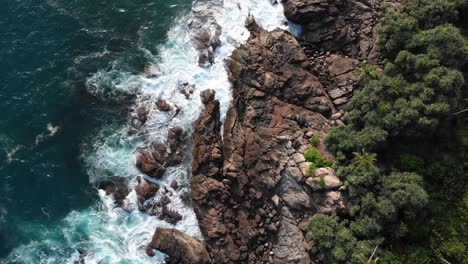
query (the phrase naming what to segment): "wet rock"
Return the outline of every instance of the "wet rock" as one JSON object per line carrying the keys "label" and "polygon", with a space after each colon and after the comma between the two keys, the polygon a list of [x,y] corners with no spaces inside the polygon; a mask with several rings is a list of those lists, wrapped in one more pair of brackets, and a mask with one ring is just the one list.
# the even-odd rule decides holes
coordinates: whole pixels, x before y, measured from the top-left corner
{"label": "wet rock", "polygon": [[166,206],[163,206],[162,211],[159,217],[160,219],[164,220],[169,223],[174,225],[178,223],[181,219],[182,221],[182,215],[176,211],[171,209]]}
{"label": "wet rock", "polygon": [[158,109],[159,110],[165,112],[167,112],[171,110],[171,106],[168,104],[166,100],[159,99],[158,101],[157,99],[156,105]]}
{"label": "wet rock", "polygon": [[158,228],[156,229],[151,242],[147,248],[147,255],[154,256],[153,250],[158,250],[168,255],[170,257],[165,261],[169,264],[209,264],[213,263],[203,243],[197,239],[175,229],[165,228]]}
{"label": "wet rock", "polygon": [[184,131],[181,127],[174,127],[169,129],[166,144],[160,143],[155,143],[150,147],[142,148],[137,151],[136,165],[141,171],[149,176],[156,178],[161,178],[164,174],[167,167],[179,165],[183,160],[184,156],[186,135]]}
{"label": "wet rock", "polygon": [[178,86],[179,91],[187,98],[185,99],[190,99],[191,93],[192,95],[195,89],[195,85],[192,84],[192,85],[187,82],[184,82]]}
{"label": "wet rock", "polygon": [[151,182],[144,179],[139,178],[137,186],[135,188],[140,204],[147,200],[154,197],[160,187],[156,184]]}
{"label": "wet rock", "polygon": [[190,193],[186,191],[185,191],[180,194],[180,198],[185,205],[191,205],[192,202]]}
{"label": "wet rock", "polygon": [[110,180],[103,181],[98,183],[98,189],[103,189],[106,193],[106,195],[111,195],[114,199],[117,206],[121,207],[123,204],[124,200],[127,196],[129,193],[129,191],[125,178],[119,177],[118,178]]}
{"label": "wet rock", "polygon": [[215,91],[211,89],[209,89],[202,91],[200,94],[201,100],[204,105],[205,105],[213,101],[215,97]]}
{"label": "wet rock", "polygon": [[171,183],[171,187],[175,190],[178,190],[179,188],[179,184],[177,180],[173,180]]}
{"label": "wet rock", "polygon": [[137,158],[136,165],[141,171],[149,176],[156,178],[161,178],[164,174],[166,170],[164,165],[165,151],[164,153],[159,150],[153,151],[148,148],[140,149],[137,153]]}
{"label": "wet rock", "polygon": [[203,0],[197,2],[192,9],[192,15],[189,24],[191,35],[191,41],[193,45],[198,52],[198,63],[200,67],[210,67],[214,62],[214,53],[216,49],[220,44],[221,27],[217,22],[215,17],[221,10],[222,4],[222,0]]}

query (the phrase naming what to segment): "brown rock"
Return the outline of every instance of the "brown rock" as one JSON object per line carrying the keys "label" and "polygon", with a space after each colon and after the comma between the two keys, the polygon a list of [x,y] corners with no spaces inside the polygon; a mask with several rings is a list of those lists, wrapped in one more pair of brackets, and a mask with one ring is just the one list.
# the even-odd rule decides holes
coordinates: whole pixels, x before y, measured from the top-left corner
{"label": "brown rock", "polygon": [[140,149],[137,153],[137,157],[136,166],[144,173],[152,177],[161,178],[164,174],[166,170],[164,166],[164,161],[162,157],[163,153],[157,152],[152,153],[150,149],[144,148],[146,149]]}
{"label": "brown rock", "polygon": [[156,184],[148,181],[144,179],[140,179],[138,185],[134,188],[137,194],[140,201],[143,202],[155,196],[160,187]]}
{"label": "brown rock", "polygon": [[157,108],[161,111],[162,111],[166,112],[171,110],[171,106],[168,104],[166,100],[159,99],[156,103]]}
{"label": "brown rock", "polygon": [[126,183],[125,178],[120,177],[114,180],[110,180],[99,182],[98,187],[98,188],[103,190],[105,191],[107,195],[112,195],[113,199],[114,197],[115,202],[118,206],[122,206],[124,200],[129,193],[129,190]]}
{"label": "brown rock", "polygon": [[175,229],[165,228],[158,228],[156,229],[151,242],[147,248],[148,255],[153,256],[154,254],[152,250],[158,250],[168,255],[170,259],[166,260],[168,264],[208,264],[213,263],[203,243],[197,239]]}
{"label": "brown rock", "polygon": [[353,60],[348,58],[345,58],[341,56],[337,55],[331,55],[330,57],[331,63],[328,69],[331,74],[335,76],[343,74],[352,71],[354,68]]}

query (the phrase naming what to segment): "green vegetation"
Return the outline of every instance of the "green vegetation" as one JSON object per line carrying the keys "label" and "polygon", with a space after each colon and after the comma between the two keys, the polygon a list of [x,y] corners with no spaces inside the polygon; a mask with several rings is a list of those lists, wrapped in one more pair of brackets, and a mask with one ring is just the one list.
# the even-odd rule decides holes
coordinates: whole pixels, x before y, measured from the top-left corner
{"label": "green vegetation", "polygon": [[[464,127],[468,112],[453,115],[468,106],[462,103],[468,92],[466,85],[468,50],[460,25],[466,33],[467,25],[455,24],[466,11],[467,1],[447,0],[409,0],[403,10],[389,12],[380,33],[380,46],[385,59],[382,73],[373,65],[364,65],[358,69],[362,87],[354,96],[350,103],[350,111],[346,117],[347,124],[334,129],[326,140],[327,148],[335,154],[337,174],[346,182],[352,206],[349,215],[314,215],[309,225],[319,248],[326,256],[328,263],[365,263],[377,246],[379,263],[403,264],[408,263],[468,263],[468,229],[466,224],[468,216],[468,204],[466,182],[466,154],[468,150],[468,133]],[[317,154],[313,150],[305,157],[310,161],[320,161]]]}
{"label": "green vegetation", "polygon": [[318,136],[314,135],[311,137],[311,144],[313,147],[317,147],[320,142],[320,138]]}
{"label": "green vegetation", "polygon": [[309,176],[314,176],[315,170],[316,168],[325,167],[331,167],[333,164],[333,162],[324,158],[322,154],[320,153],[316,147],[312,147],[311,149],[307,151],[304,155],[305,159],[309,162],[311,162],[311,164],[308,169],[308,172]]}
{"label": "green vegetation", "polygon": [[379,76],[379,72],[377,67],[375,65],[369,64],[365,64],[356,69],[359,75],[358,76],[358,80],[365,83],[371,80],[375,80]]}

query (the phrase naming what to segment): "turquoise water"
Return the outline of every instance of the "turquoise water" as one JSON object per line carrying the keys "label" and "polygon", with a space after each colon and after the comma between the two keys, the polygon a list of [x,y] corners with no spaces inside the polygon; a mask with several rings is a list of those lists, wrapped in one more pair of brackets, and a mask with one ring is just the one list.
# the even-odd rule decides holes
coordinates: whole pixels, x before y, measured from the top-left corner
{"label": "turquoise water", "polygon": [[[167,32],[175,17],[189,10],[192,1],[178,0],[2,0],[0,11],[0,213],[0,259],[7,256],[13,249],[50,236],[59,241],[64,240],[63,234],[55,229],[72,210],[87,210],[98,198],[97,191],[92,185],[83,160],[93,148],[96,138],[104,130],[123,126],[126,121],[129,95],[112,92],[112,84],[119,83],[127,75],[141,73],[157,54],[159,45],[165,41]],[[91,94],[86,82],[98,72],[105,73],[99,84],[99,93]],[[44,254],[55,249],[44,249]]]}

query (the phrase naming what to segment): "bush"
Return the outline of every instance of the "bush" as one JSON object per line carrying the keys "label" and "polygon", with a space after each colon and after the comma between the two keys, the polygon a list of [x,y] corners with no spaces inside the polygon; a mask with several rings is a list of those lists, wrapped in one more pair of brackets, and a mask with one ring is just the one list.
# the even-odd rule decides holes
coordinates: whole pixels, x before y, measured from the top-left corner
{"label": "bush", "polygon": [[425,170],[425,165],[424,160],[420,157],[414,155],[408,154],[402,154],[400,157],[400,164],[401,168],[407,171],[418,172],[416,173],[421,173]]}
{"label": "bush", "polygon": [[311,145],[314,147],[317,147],[320,142],[320,138],[318,136],[314,135],[313,135],[310,141],[311,141]]}
{"label": "bush", "polygon": [[317,148],[313,147],[311,149],[307,151],[304,155],[305,159],[310,162],[313,163],[316,168],[325,167],[329,167],[333,165],[333,162],[324,158]]}

